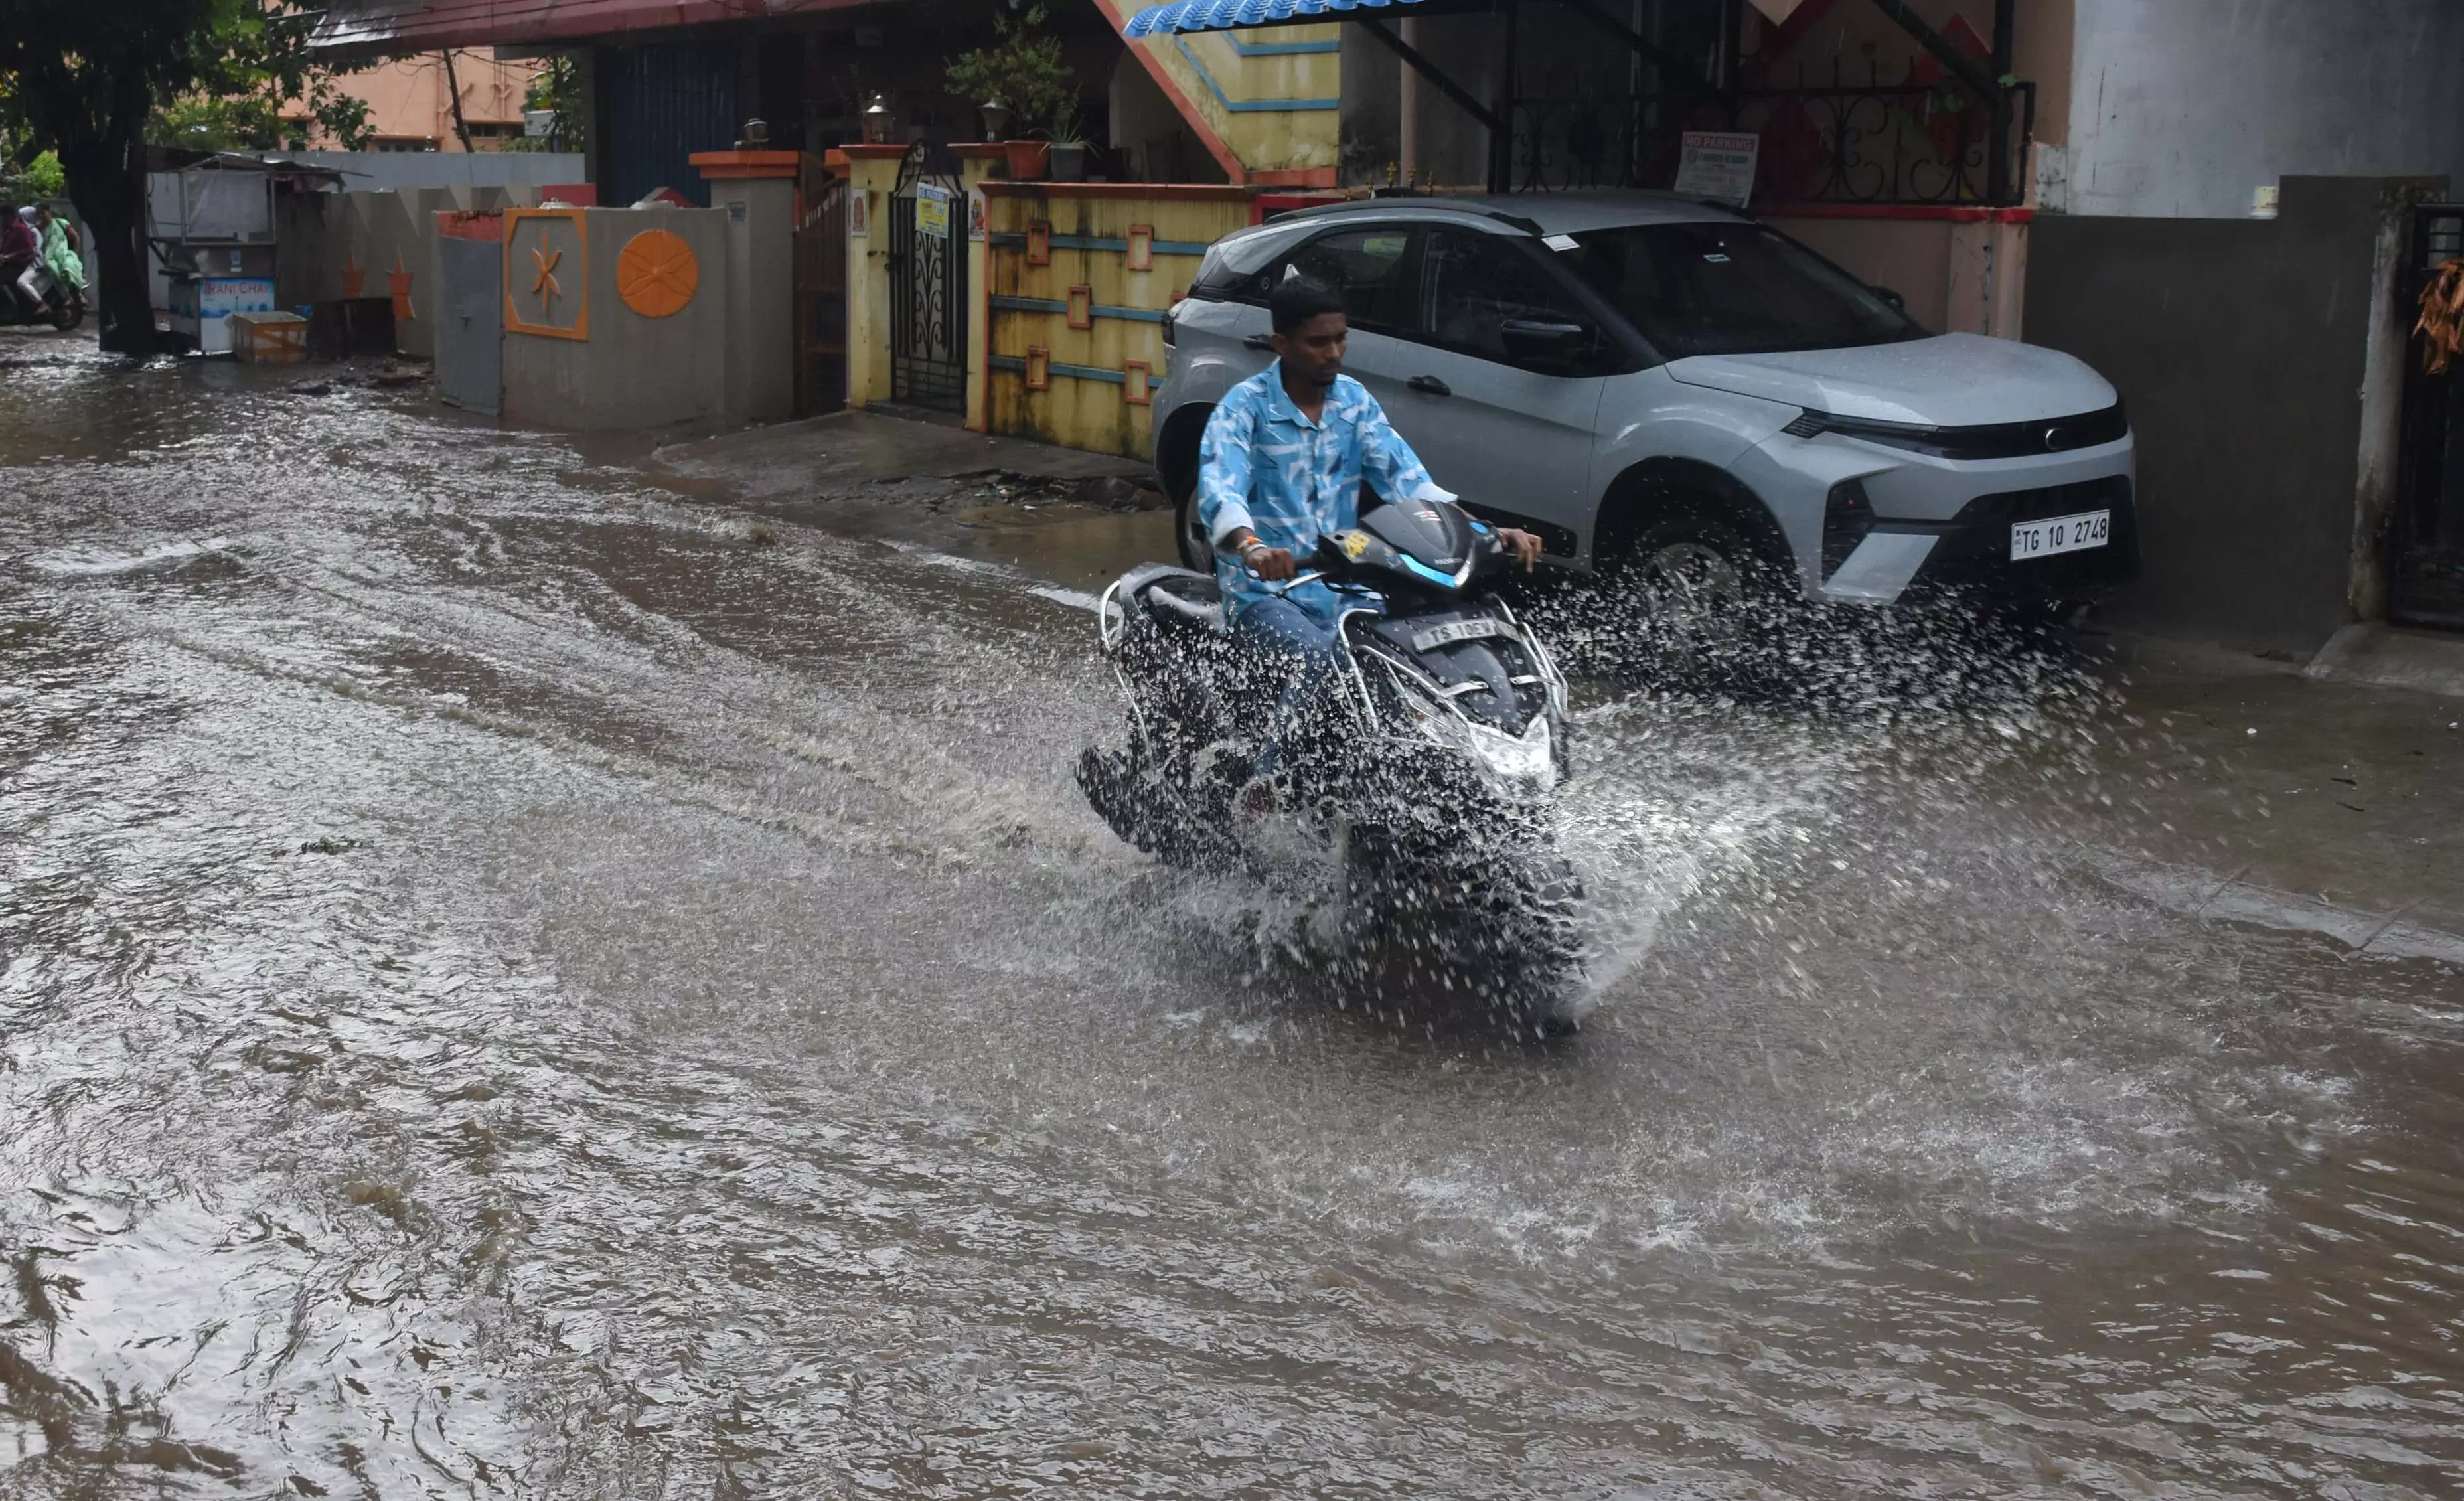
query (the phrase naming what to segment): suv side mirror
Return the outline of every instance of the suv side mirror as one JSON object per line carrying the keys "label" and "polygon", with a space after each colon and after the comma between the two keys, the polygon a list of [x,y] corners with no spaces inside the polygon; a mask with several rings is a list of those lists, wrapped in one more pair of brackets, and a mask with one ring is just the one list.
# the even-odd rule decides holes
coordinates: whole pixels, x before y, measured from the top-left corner
{"label": "suv side mirror", "polygon": [[1595,331],[1583,324],[1516,319],[1507,319],[1500,323],[1501,340],[1507,353],[1518,361],[1571,363],[1580,360],[1594,347]]}
{"label": "suv side mirror", "polygon": [[1906,307],[1905,300],[1903,295],[1892,289],[1877,285],[1870,288],[1874,295],[1897,311],[1904,313]]}

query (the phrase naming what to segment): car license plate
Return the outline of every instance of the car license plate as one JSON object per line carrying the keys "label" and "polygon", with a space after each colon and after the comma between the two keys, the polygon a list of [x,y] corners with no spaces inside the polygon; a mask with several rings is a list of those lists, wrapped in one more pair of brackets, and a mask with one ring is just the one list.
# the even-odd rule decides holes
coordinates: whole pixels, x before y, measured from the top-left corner
{"label": "car license plate", "polygon": [[1439,646],[1473,639],[1498,636],[1506,633],[1503,623],[1493,618],[1484,617],[1447,623],[1415,634],[1411,639],[1414,651],[1425,651]]}
{"label": "car license plate", "polygon": [[2010,560],[2016,562],[2107,545],[2110,540],[2111,511],[2103,510],[2012,525]]}

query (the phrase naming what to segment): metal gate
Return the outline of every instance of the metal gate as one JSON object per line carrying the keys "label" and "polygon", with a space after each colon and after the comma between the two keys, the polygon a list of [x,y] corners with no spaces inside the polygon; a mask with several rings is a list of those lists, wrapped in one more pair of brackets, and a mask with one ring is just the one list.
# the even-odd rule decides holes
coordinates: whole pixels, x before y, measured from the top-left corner
{"label": "metal gate", "polygon": [[965,409],[965,200],[954,153],[918,142],[907,152],[890,207],[891,232],[892,394],[896,400],[956,411]]}
{"label": "metal gate", "polygon": [[[2425,340],[2416,334],[2408,344],[2389,608],[2394,619],[2417,625],[2464,629],[2464,360],[2434,375],[2427,371]],[[2415,210],[2406,266],[2402,310],[2409,327],[2416,316],[2422,295],[2443,267],[2464,259],[2464,205],[2429,205]]]}
{"label": "metal gate", "polygon": [[847,382],[847,184],[831,173],[819,159],[806,154],[800,169],[795,237],[794,292],[797,348],[794,398],[797,416],[820,415],[845,407]]}
{"label": "metal gate", "polygon": [[708,187],[689,159],[693,152],[725,150],[737,135],[737,89],[742,52],[736,42],[666,41],[651,46],[597,49],[595,66],[598,112],[593,125],[599,159],[596,172],[603,205],[623,208],[663,186],[704,205],[710,201]]}
{"label": "metal gate", "polygon": [[500,239],[479,239],[442,234],[437,237],[440,314],[437,327],[435,370],[440,397],[448,404],[495,415],[501,409],[501,382],[504,245]]}

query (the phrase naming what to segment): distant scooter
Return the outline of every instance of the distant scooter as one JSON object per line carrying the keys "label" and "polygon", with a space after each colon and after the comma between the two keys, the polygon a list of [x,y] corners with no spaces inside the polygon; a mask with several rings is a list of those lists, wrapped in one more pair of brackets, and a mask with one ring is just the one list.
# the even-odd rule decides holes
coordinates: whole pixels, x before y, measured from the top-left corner
{"label": "distant scooter", "polygon": [[82,321],[87,308],[82,291],[63,284],[38,262],[31,264],[12,286],[0,290],[0,325],[26,325],[45,323],[62,332],[77,328]]}

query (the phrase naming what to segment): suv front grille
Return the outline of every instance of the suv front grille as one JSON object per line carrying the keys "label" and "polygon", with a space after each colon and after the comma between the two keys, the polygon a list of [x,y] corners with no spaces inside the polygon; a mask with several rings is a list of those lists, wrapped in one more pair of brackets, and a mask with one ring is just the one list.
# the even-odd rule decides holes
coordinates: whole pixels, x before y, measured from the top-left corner
{"label": "suv front grille", "polygon": [[[2070,484],[1975,497],[1941,530],[1940,539],[1919,574],[1919,580],[1945,586],[1986,585],[1996,589],[2061,593],[2127,582],[2140,576],[2140,556],[2132,483],[2124,476],[2116,475]],[[2074,515],[2109,509],[2114,519],[2107,545],[2013,563],[2009,557],[2011,529],[2013,524]]]}

